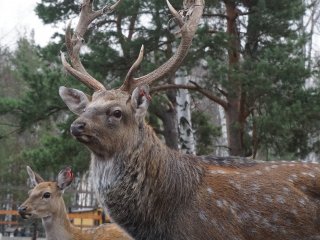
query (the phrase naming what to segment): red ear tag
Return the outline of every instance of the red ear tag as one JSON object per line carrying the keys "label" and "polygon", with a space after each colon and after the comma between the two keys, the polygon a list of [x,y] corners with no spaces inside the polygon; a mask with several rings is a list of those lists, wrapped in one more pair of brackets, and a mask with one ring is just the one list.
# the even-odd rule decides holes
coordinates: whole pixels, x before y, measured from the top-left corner
{"label": "red ear tag", "polygon": [[67,170],[66,173],[67,177],[69,178],[73,178],[73,172],[71,170]]}
{"label": "red ear tag", "polygon": [[141,88],[139,95],[141,96],[139,97],[145,96],[149,102],[150,101],[152,100],[152,97],[148,94],[142,89]]}

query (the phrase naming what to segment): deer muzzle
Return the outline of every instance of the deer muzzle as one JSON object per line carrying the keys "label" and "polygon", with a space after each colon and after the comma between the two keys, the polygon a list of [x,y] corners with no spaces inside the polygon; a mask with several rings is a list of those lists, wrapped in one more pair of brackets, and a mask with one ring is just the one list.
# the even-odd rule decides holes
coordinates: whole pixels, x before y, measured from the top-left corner
{"label": "deer muzzle", "polygon": [[27,212],[27,207],[25,206],[21,206],[18,208],[18,212],[23,219],[28,219],[31,215],[31,214]]}
{"label": "deer muzzle", "polygon": [[90,142],[92,138],[90,134],[87,134],[88,131],[86,129],[86,123],[81,121],[75,121],[75,122],[71,124],[70,131],[73,136],[79,141],[84,143],[88,143]]}
{"label": "deer muzzle", "polygon": [[75,122],[71,124],[70,130],[72,135],[76,137],[79,137],[83,135],[86,124],[87,123],[81,122]]}

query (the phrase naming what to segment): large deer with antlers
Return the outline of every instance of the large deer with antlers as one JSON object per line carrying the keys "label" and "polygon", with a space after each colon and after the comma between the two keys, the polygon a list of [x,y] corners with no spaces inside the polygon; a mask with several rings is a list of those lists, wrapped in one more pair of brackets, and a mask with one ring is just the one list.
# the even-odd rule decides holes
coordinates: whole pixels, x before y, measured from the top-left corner
{"label": "large deer with antlers", "polygon": [[46,234],[46,239],[49,240],[130,240],[131,238],[120,228],[115,224],[103,224],[96,228],[91,228],[83,230],[72,225],[68,217],[65,204],[63,198],[63,192],[72,182],[74,178],[71,169],[68,168],[61,170],[55,182],[51,181],[44,181],[40,175],[32,171],[31,167],[27,167],[27,171],[34,188],[29,192],[29,197],[18,209],[20,215],[25,219],[34,217],[37,218],[41,218]]}
{"label": "large deer with antlers", "polygon": [[71,135],[88,147],[92,154],[91,169],[94,188],[100,203],[109,212],[112,219],[136,239],[143,240],[159,239],[164,240],[211,240],[215,239],[228,240],[263,240],[272,239],[285,240],[320,239],[320,167],[315,163],[279,162],[253,162],[245,159],[228,157],[224,159],[211,156],[200,157],[180,153],[165,146],[152,129],[144,120],[150,100],[148,84],[164,77],[177,69],[185,56],[195,33],[203,10],[203,0],[185,0],[184,11],[178,12],[168,3],[169,9],[180,27],[181,41],[174,55],[156,70],[144,76],[133,77],[134,73],[142,60],[143,47],[137,60],[130,69],[122,86],[118,89],[106,90],[104,86],[85,71],[79,59],[79,46],[86,29],[94,15],[91,10],[91,1],[85,1],[76,30],[72,38],[68,27],[66,38],[69,56],[72,66],[68,64],[62,53],[62,63],[68,72],[95,91],[90,100],[82,91],[61,87],[58,92],[71,111],[80,116],[71,124]]}

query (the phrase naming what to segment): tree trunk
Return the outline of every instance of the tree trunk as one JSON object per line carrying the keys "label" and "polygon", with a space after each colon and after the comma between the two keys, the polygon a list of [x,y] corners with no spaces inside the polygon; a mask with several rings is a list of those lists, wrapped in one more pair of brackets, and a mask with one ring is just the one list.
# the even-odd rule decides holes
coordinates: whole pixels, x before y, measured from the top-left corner
{"label": "tree trunk", "polygon": [[176,111],[176,91],[174,90],[170,90],[165,93],[167,94],[166,95],[167,101],[163,101],[155,106],[152,103],[149,108],[151,112],[155,114],[162,122],[162,130],[157,129],[157,132],[161,134],[164,138],[166,145],[171,148],[174,149],[179,150],[178,139],[179,136],[178,131]]}
{"label": "tree trunk", "polygon": [[[175,95],[174,91],[168,91],[167,93],[167,97],[168,97],[172,105],[173,106],[166,107],[166,108],[167,109],[162,109],[161,117],[160,117],[163,123],[163,135],[165,139],[166,145],[173,149],[178,149],[178,131],[177,120],[176,112],[174,107],[175,105]],[[165,108],[164,106],[160,107]]]}
{"label": "tree trunk", "polygon": [[227,32],[229,35],[228,58],[229,69],[228,78],[229,85],[227,98],[228,102],[228,107],[225,109],[226,113],[226,123],[228,139],[228,143],[229,151],[230,155],[239,156],[244,155],[243,143],[244,123],[241,117],[243,114],[240,112],[243,111],[243,99],[241,83],[233,73],[239,66],[240,56],[240,43],[239,32],[237,28],[236,20],[238,16],[238,12],[234,1],[224,1],[226,6],[227,24]]}
{"label": "tree trunk", "polygon": [[[179,136],[179,145],[181,151],[185,153],[194,154],[196,153],[195,141],[192,126],[191,117],[190,102],[190,98],[189,91],[185,89],[178,89],[176,99],[177,104],[176,104],[178,124]],[[180,85],[184,85],[188,84],[188,78],[186,73],[182,70],[178,70],[176,74],[175,80],[175,84]]]}
{"label": "tree trunk", "polygon": [[226,123],[227,129],[228,143],[229,151],[230,155],[235,156],[243,156],[244,154],[243,145],[243,141],[242,137],[243,137],[242,131],[243,133],[244,124],[239,122],[239,112],[238,101],[232,101],[234,102],[229,102],[229,106],[226,110]]}

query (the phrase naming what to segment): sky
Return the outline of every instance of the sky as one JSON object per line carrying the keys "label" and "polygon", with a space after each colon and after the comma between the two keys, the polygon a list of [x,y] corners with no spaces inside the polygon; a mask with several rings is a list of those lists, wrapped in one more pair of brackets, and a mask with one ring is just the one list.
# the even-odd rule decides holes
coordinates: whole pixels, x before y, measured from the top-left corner
{"label": "sky", "polygon": [[21,36],[30,36],[31,31],[34,29],[35,30],[35,34],[34,38],[36,43],[43,47],[49,41],[52,34],[55,30],[53,26],[48,25],[44,25],[40,19],[37,16],[34,11],[37,2],[41,0],[0,0],[1,5],[0,24],[0,46],[8,46],[11,50],[15,48],[17,39]]}

